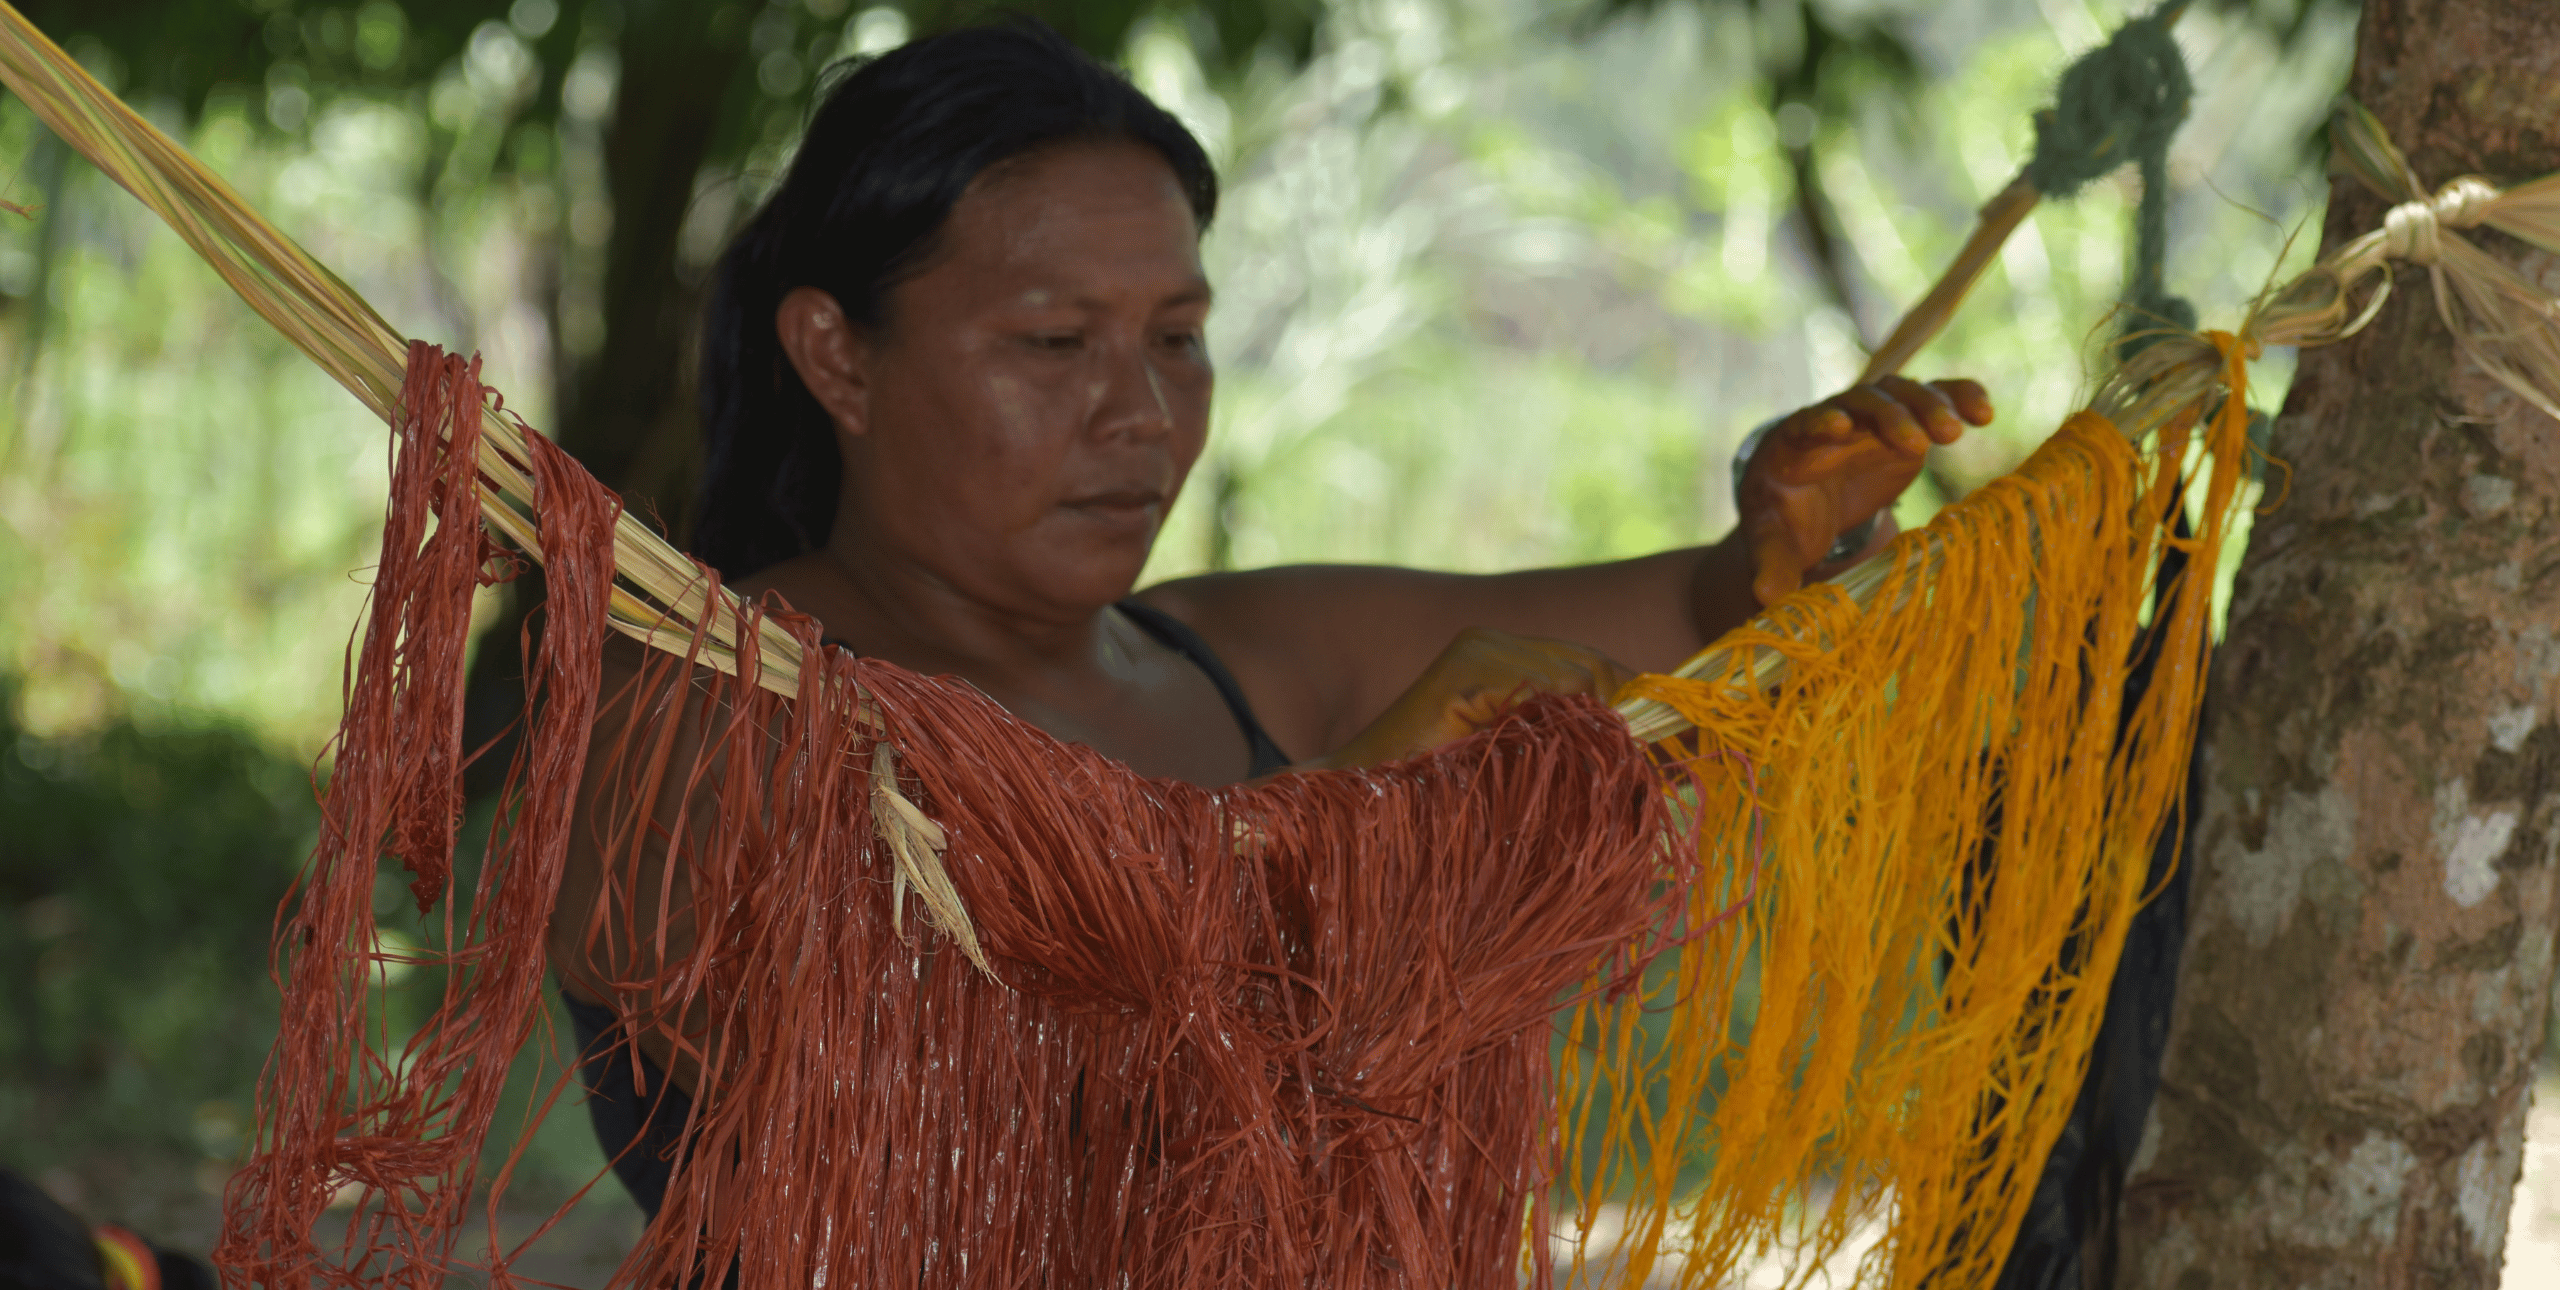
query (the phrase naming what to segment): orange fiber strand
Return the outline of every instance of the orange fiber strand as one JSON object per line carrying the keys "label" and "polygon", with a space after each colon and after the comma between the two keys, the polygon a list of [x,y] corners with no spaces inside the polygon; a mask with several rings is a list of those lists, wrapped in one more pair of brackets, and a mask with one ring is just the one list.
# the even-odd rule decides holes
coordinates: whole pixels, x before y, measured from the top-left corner
{"label": "orange fiber strand", "polygon": [[[582,776],[636,807],[587,824],[612,876],[584,934],[601,962],[651,963],[605,984],[629,1037],[662,1034],[701,1072],[667,1202],[615,1283],[658,1287],[735,1273],[738,1285],[1510,1286],[1550,1189],[1550,1014],[1579,983],[1635,980],[1640,942],[1684,897],[1658,774],[1617,716],[1589,700],[1531,702],[1480,735],[1395,768],[1296,776],[1218,791],[1153,780],[1019,723],[969,687],[819,647],[813,621],[754,605],[737,608],[741,665],[727,676],[654,651],[629,688],[599,700],[615,504],[541,437],[526,433],[550,592],[523,741],[468,908],[453,899],[462,641],[470,597],[501,559],[478,518],[476,364],[412,350],[383,557],[327,796],[328,828],[280,935],[285,1025],[262,1090],[259,1150],[230,1192],[220,1262],[236,1283],[427,1286],[468,1267],[510,1286],[513,1251],[457,1249],[474,1207],[495,1208],[506,1172],[481,1177],[501,1080],[541,1018],[544,947]],[[446,910],[442,943],[421,956],[449,970],[442,1006],[414,1036],[386,1036],[368,991],[385,961],[371,925],[375,869],[386,854],[410,868],[419,898]],[[943,859],[989,959],[983,973],[900,910],[874,768],[942,831]],[[769,615],[805,648],[796,697],[756,684],[757,622]],[[600,708],[650,697],[650,718],[591,742]],[[311,1236],[324,1207],[351,1198],[355,1218],[334,1250]]]}
{"label": "orange fiber strand", "polygon": [[[1653,775],[1615,717],[1587,702],[1534,704],[1480,737],[1384,773],[1300,776],[1221,792],[1134,777],[1117,763],[1022,726],[968,687],[830,653],[794,703],[727,680],[730,744],[710,828],[692,830],[692,940],[706,947],[651,982],[616,983],[675,1017],[696,997],[724,1022],[702,1065],[719,1073],[634,1281],[649,1285],[738,1262],[742,1284],[1487,1285],[1516,1277],[1524,1218],[1545,1188],[1548,1025],[1555,999],[1665,910],[1657,893],[1664,819]],[[855,685],[873,701],[909,794],[948,834],[948,865],[994,965],[994,979],[892,927],[887,864],[867,812],[871,738],[842,719]]]}
{"label": "orange fiber strand", "polygon": [[[1864,610],[1833,586],[1809,588],[1722,642],[1730,669],[1689,678],[1641,677],[1630,691],[1672,705],[1697,728],[1656,753],[1692,776],[1704,847],[1686,906],[1703,931],[1664,953],[1639,993],[1592,993],[1569,1015],[1559,1069],[1560,1177],[1575,1198],[1553,1239],[1570,1247],[1573,1284],[1727,1285],[1745,1268],[1774,1266],[1794,1286],[1838,1274],[1866,1286],[1988,1285],[2000,1268],[2050,1147],[2068,1117],[2155,840],[2179,812],[2203,673],[2212,575],[2245,464],[2247,418],[2240,343],[2217,334],[2228,363],[2203,454],[2188,452],[2195,409],[2174,416],[2145,454],[2094,411],[2074,415],[2028,463],[1895,541],[1886,578]],[[2153,683],[2124,711],[2125,680],[2145,640],[2160,652]],[[1753,810],[1768,820],[1767,859],[1732,843]],[[1774,687],[1749,679],[1765,650],[1789,661]],[[2192,539],[2174,530],[2177,510],[2199,492],[2203,504]],[[2174,543],[2196,557],[2164,577],[2160,558]],[[2157,578],[2157,606],[2146,625],[2141,590]],[[1703,926],[1739,900],[1739,918]]]}
{"label": "orange fiber strand", "polygon": [[[471,598],[501,555],[485,538],[475,464],[484,399],[477,364],[413,345],[397,431],[385,542],[323,804],[323,836],[278,935],[285,1018],[260,1096],[260,1149],[229,1188],[219,1261],[256,1284],[432,1284],[470,1193],[508,1064],[539,1014],[544,932],[567,836],[566,796],[522,800],[495,837],[463,930],[456,936],[451,860],[461,813],[461,666]],[[541,531],[552,569],[552,641],[600,633],[615,500],[538,435],[529,439],[541,500]],[[372,909],[377,863],[386,855],[406,867],[422,911],[442,901],[451,954],[429,960],[450,969],[442,1008],[394,1054],[372,1011],[372,990],[395,959],[377,940]],[[548,647],[534,672],[535,720],[517,769],[519,778],[575,774],[592,718],[597,673],[591,651]],[[418,1254],[399,1266],[325,1263],[310,1234],[316,1218],[349,1187],[372,1199],[347,1237],[351,1250],[399,1234]]]}

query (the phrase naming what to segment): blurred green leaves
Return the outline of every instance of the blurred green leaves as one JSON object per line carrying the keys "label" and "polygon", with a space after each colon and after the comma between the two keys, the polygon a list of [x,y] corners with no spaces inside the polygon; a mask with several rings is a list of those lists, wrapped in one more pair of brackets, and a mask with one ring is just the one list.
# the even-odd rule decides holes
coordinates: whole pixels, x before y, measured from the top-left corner
{"label": "blurred green leaves", "polygon": [[[0,668],[21,675],[16,717],[48,732],[93,726],[136,704],[151,712],[222,712],[307,754],[336,722],[340,664],[365,593],[363,573],[378,537],[387,446],[381,427],[219,286],[199,260],[139,206],[84,165],[66,170],[37,229],[0,229],[0,272],[48,236],[44,298],[19,301],[0,340],[0,546]],[[442,332],[435,281],[409,255],[427,223],[416,204],[382,199],[417,154],[419,130],[412,118],[380,105],[338,105],[291,147],[261,138],[240,102],[216,103],[186,141],[408,330]],[[29,119],[13,103],[0,105],[0,136]],[[531,369],[499,357],[497,380],[524,379]]]}
{"label": "blurred green leaves", "polygon": [[[907,0],[880,6],[833,0],[131,0],[27,0],[18,8],[121,92],[136,99],[165,101],[191,117],[219,98],[251,91],[276,129],[301,130],[323,99],[347,95],[426,104],[439,125],[460,134],[466,91],[496,103],[499,133],[581,117],[600,120],[609,86],[580,70],[598,68],[598,55],[689,35],[700,39],[698,54],[743,50],[744,60],[698,59],[700,73],[726,70],[735,83],[714,87],[728,108],[707,161],[732,164],[782,123],[795,123],[814,74],[839,57],[893,45],[909,31],[930,31],[994,12],[970,0]],[[1040,18],[1101,57],[1117,57],[1143,21],[1172,21],[1215,68],[1239,71],[1261,56],[1300,61],[1310,50],[1325,6],[1316,0],[1025,0],[1004,9]],[[546,160],[536,136],[525,136],[505,153],[505,163],[541,169]]]}
{"label": "blurred green leaves", "polygon": [[[186,1160],[203,1154],[228,1159],[237,1135],[208,1130],[210,1120],[245,1117],[248,1093],[274,1030],[277,998],[267,979],[268,940],[279,903],[313,840],[316,821],[307,766],[275,754],[254,733],[226,724],[167,726],[121,719],[79,734],[44,738],[11,720],[15,687],[0,681],[0,968],[0,1134],[13,1166],[36,1170],[72,1163],[102,1148]],[[208,1103],[232,1109],[198,1114]]]}
{"label": "blurred green leaves", "polygon": [[[310,765],[230,721],[119,719],[74,734],[38,735],[16,723],[15,681],[0,675],[0,1165],[108,1189],[101,1217],[163,1212],[183,1197],[205,1205],[247,1149],[257,1082],[276,1030],[279,999],[269,969],[277,911],[315,844],[319,820]],[[605,1165],[572,1095],[545,1124],[515,1168],[517,1202],[547,1211],[599,1176]],[[445,969],[386,964],[372,1004],[383,1041],[396,1050],[443,997]],[[519,1123],[552,1095],[569,1026],[555,1001],[545,1000],[550,1019],[511,1074],[501,1123]],[[398,954],[440,944],[446,910],[420,915],[399,873],[380,874],[374,901],[382,948]],[[457,855],[459,888],[469,891],[488,824],[484,810],[468,821]],[[609,1186],[598,1193],[600,1221],[636,1226],[626,1199]],[[492,1146],[493,1170],[514,1143]]]}

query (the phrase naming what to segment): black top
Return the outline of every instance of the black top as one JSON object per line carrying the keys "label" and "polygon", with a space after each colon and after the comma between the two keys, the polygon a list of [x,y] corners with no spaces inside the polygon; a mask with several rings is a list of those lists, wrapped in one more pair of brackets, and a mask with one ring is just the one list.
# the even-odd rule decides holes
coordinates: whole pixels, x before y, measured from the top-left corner
{"label": "black top", "polygon": [[[673,1086],[646,1056],[639,1057],[654,1097],[643,1099],[631,1048],[622,1040],[613,1010],[564,994],[563,998],[581,1054],[579,1075],[590,1095],[587,1104],[595,1133],[616,1174],[645,1213],[654,1217],[661,1206],[691,1107],[690,1098]],[[1289,766],[1290,760],[1259,724],[1238,684],[1196,632],[1170,615],[1133,601],[1122,601],[1116,607],[1144,631],[1197,666],[1214,685],[1241,728],[1249,749],[1248,779],[1270,774]]]}

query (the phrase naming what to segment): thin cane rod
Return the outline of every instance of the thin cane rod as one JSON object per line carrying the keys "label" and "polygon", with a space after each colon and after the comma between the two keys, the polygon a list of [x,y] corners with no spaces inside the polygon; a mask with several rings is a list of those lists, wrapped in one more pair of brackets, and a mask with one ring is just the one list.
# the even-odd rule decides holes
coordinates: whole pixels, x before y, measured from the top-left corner
{"label": "thin cane rod", "polygon": [[1958,255],[1927,295],[1907,312],[1890,335],[1871,356],[1857,381],[1864,385],[1896,372],[1947,325],[2012,233],[2042,199],[2023,171],[1981,209],[1976,227]]}
{"label": "thin cane rod", "polygon": [[[56,134],[159,216],[259,314],[377,415],[397,422],[407,342],[343,281],[263,218],[223,180],[108,91],[13,7],[0,0],[0,79]],[[615,527],[616,586],[607,621],[622,634],[726,672],[737,668],[737,598],[705,584],[697,566],[627,511]],[[492,525],[538,561],[542,555],[523,423],[493,407],[485,407],[481,459],[484,511]],[[768,617],[757,625],[760,686],[787,696],[797,694],[801,644]]]}

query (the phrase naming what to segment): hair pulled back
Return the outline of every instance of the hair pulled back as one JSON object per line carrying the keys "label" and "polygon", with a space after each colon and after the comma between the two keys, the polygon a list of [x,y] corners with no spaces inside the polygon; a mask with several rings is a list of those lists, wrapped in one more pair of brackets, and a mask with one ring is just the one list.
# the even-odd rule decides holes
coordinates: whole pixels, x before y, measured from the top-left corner
{"label": "hair pulled back", "polygon": [[960,196],[989,166],[1060,143],[1122,139],[1150,147],[1168,162],[1204,232],[1217,204],[1216,176],[1201,146],[1181,124],[1126,80],[1032,19],[929,36],[859,64],[839,64],[781,184],[732,242],[718,263],[707,306],[699,387],[706,466],[692,545],[694,555],[733,580],[822,545],[835,519],[843,468],[831,420],[808,392],[780,345],[775,318],[784,296],[802,285],[828,291],[856,327],[884,327],[890,289],[923,267]]}

